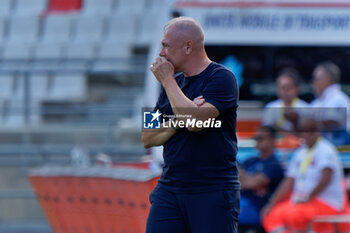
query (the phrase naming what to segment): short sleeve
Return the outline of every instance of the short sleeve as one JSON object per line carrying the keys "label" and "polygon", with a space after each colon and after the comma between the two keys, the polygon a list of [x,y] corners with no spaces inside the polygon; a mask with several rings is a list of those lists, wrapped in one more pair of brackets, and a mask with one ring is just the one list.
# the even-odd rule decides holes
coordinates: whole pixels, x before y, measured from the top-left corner
{"label": "short sleeve", "polygon": [[317,165],[320,170],[322,170],[325,168],[329,168],[333,170],[336,169],[336,164],[335,164],[338,159],[338,153],[334,150],[330,149],[326,150],[325,149],[323,150],[318,150],[317,153],[319,153],[316,158],[317,158]]}
{"label": "short sleeve", "polygon": [[311,105],[313,108],[311,114],[312,112],[312,117],[314,117],[319,120],[324,121],[330,120],[333,121],[338,122],[342,126],[347,119],[347,108],[346,101],[345,101],[337,95],[335,95],[333,99],[329,99],[329,101],[322,103],[317,99],[312,102]]}
{"label": "short sleeve", "polygon": [[217,108],[220,113],[220,115],[224,114],[227,109],[233,108],[237,106],[238,96],[238,89],[235,77],[234,77],[233,73],[225,69],[221,69],[211,76],[203,89],[203,96],[206,102],[210,103]]}

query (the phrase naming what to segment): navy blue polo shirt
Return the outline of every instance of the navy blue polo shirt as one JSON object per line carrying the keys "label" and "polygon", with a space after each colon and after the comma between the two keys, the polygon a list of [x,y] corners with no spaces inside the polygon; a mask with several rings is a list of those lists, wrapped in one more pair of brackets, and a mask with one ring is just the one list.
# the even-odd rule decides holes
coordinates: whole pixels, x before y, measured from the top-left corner
{"label": "navy blue polo shirt", "polygon": [[[205,128],[198,132],[190,132],[186,128],[182,128],[165,143],[163,154],[165,164],[158,185],[168,189],[170,191],[187,193],[204,192],[229,189],[234,190],[239,190],[240,188],[236,163],[237,146],[236,129],[236,122],[238,103],[238,87],[233,73],[223,66],[214,62],[212,62],[206,69],[199,74],[191,77],[186,77],[181,73],[176,74],[175,78],[180,88],[187,97],[192,100],[199,96],[203,96],[207,102],[216,107],[220,113],[216,119],[221,121],[221,128]],[[164,88],[162,90],[154,110],[158,110],[163,114],[174,115]]]}

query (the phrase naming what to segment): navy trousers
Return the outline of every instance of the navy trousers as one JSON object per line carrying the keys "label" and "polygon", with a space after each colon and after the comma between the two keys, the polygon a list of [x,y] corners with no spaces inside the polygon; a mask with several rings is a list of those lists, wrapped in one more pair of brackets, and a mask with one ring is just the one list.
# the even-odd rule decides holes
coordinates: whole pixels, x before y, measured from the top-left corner
{"label": "navy trousers", "polygon": [[240,191],[216,191],[203,193],[185,194],[174,193],[157,186],[150,195],[151,206],[147,222],[146,233],[237,233],[238,216],[240,208]]}

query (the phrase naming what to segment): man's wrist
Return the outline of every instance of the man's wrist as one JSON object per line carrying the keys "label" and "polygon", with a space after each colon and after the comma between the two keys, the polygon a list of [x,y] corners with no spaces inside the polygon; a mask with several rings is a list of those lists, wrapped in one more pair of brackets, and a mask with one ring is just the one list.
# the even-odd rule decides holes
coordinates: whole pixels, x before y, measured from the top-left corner
{"label": "man's wrist", "polygon": [[174,77],[175,76],[170,76],[172,77],[167,77],[169,78],[164,79],[161,81],[161,85],[166,89],[172,86],[174,81],[176,84]]}

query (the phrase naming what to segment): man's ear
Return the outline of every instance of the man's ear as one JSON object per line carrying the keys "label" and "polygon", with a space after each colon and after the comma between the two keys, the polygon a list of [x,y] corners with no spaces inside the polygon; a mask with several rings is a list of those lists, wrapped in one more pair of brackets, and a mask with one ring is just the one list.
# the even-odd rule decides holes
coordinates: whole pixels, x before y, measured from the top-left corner
{"label": "man's ear", "polygon": [[186,54],[190,54],[193,50],[193,41],[192,40],[188,40],[188,42],[187,40],[185,44]]}

